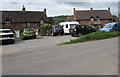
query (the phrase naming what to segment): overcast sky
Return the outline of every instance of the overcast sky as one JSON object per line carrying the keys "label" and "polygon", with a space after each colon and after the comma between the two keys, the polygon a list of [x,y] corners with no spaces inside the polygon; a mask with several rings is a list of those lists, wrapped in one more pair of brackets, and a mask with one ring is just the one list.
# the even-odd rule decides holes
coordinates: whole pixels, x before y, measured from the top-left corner
{"label": "overcast sky", "polygon": [[17,0],[19,1],[13,0],[0,0],[0,10],[17,11],[21,11],[22,5],[24,5],[25,6],[27,11],[43,11],[45,7],[47,10],[47,16],[51,17],[50,16],[66,15],[73,15],[73,8],[76,8],[78,10],[90,10],[88,9],[93,8],[95,10],[107,10],[109,6],[111,9],[112,16],[113,15],[118,15],[118,9],[119,7],[120,9],[120,4],[118,8],[118,5],[119,0],[114,0],[114,3],[113,0],[71,0],[73,1],[69,0],[64,0],[66,1],[62,0],[33,0],[35,1],[31,0]]}

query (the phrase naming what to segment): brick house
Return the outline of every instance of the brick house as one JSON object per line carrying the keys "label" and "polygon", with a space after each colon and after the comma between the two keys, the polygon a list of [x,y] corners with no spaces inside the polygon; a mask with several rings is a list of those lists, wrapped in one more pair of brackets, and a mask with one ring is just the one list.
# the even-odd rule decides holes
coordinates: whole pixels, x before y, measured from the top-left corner
{"label": "brick house", "polygon": [[118,20],[120,23],[120,12],[118,16]]}
{"label": "brick house", "polygon": [[109,6],[108,10],[93,10],[93,8],[92,8],[89,10],[75,10],[77,9],[73,8],[73,16],[67,17],[67,21],[76,21],[80,23],[80,24],[87,25],[102,25],[103,26],[105,24],[113,21],[112,15],[110,11],[110,7]]}
{"label": "brick house", "polygon": [[0,13],[2,16],[2,21],[1,19],[2,22],[0,24],[0,28],[9,28],[13,30],[16,34],[16,37],[19,37],[20,36],[20,32],[23,31],[24,28],[33,28],[36,32],[37,36],[38,35],[38,31],[40,26],[40,24],[47,23],[48,21],[48,19],[46,13],[46,9],[43,10],[45,11],[26,11],[26,7],[25,9],[24,4],[22,10],[23,11],[0,11]]}

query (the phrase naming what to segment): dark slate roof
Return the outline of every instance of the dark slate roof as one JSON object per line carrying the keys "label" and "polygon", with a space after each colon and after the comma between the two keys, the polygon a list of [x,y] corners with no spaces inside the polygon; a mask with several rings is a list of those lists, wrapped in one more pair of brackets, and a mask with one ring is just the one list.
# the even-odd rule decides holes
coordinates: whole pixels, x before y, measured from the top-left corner
{"label": "dark slate roof", "polygon": [[101,19],[112,19],[112,16],[110,11],[108,10],[75,10],[75,18],[78,19],[90,19],[91,16],[95,18],[99,17]]}
{"label": "dark slate roof", "polygon": [[47,16],[45,12],[37,11],[24,11],[26,12],[18,11],[0,11],[0,15],[2,12],[2,22],[7,21],[5,20],[10,20],[12,22],[39,22],[41,19],[45,21],[49,21],[48,20]]}

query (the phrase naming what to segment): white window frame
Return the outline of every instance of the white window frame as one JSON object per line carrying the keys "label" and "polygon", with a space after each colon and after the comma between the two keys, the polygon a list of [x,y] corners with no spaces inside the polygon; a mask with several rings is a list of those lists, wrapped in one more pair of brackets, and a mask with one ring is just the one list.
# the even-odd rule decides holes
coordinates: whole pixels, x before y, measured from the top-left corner
{"label": "white window frame", "polygon": [[5,25],[10,25],[10,21],[5,21]]}

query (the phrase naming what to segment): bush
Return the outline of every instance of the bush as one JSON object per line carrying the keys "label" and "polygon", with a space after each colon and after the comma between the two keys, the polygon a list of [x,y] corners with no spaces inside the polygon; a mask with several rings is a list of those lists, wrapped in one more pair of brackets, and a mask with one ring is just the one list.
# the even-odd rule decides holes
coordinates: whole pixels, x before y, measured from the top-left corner
{"label": "bush", "polygon": [[40,26],[40,33],[42,36],[46,35],[47,29],[48,31],[51,27],[51,25],[49,24],[44,24]]}
{"label": "bush", "polygon": [[69,44],[82,42],[95,40],[106,39],[108,38],[120,36],[120,32],[116,31],[111,32],[107,32],[97,31],[98,32],[94,32],[84,36],[82,36],[79,38],[72,40],[68,42],[63,43],[65,44]]}

